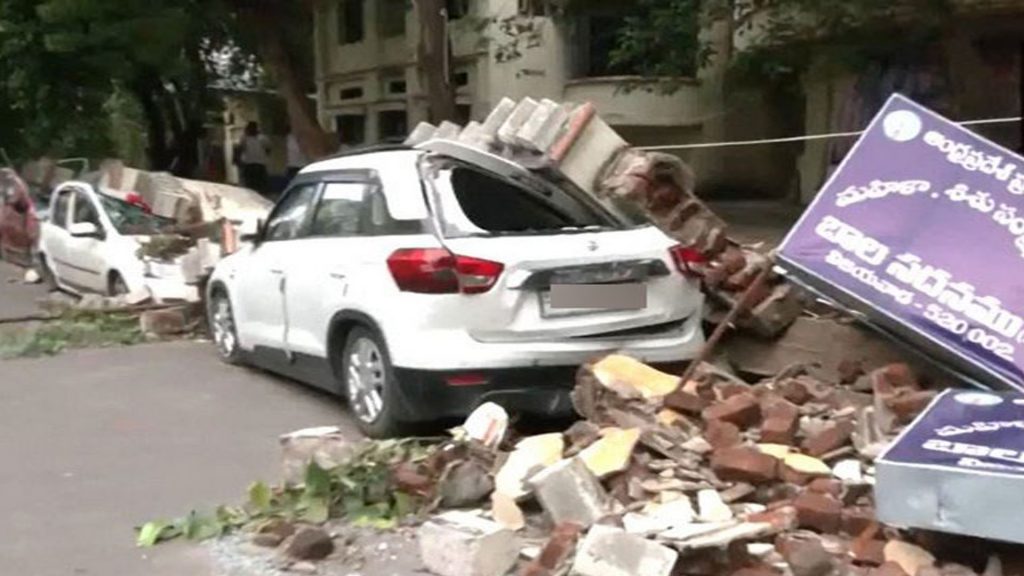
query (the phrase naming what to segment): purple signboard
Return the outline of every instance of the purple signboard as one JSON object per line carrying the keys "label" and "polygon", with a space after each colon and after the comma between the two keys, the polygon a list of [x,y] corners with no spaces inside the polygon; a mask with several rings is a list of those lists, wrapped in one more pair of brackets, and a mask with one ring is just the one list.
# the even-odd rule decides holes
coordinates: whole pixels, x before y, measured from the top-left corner
{"label": "purple signboard", "polygon": [[980,384],[1024,389],[1024,158],[981,137],[900,95],[891,97],[779,248],[779,265],[801,282],[874,320],[877,325]]}
{"label": "purple signboard", "polygon": [[1024,397],[1016,393],[995,394],[987,392],[973,392],[952,390],[944,393],[910,426],[879,460],[888,463],[995,472],[1024,477]]}

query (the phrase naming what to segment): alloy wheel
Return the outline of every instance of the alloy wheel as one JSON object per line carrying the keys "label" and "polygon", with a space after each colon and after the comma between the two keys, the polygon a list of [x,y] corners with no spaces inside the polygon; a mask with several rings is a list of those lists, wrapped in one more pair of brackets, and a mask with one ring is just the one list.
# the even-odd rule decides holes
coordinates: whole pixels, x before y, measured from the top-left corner
{"label": "alloy wheel", "polygon": [[219,295],[214,297],[213,307],[212,330],[215,343],[220,354],[225,358],[231,358],[235,352],[237,345],[237,341],[232,311],[227,296]]}
{"label": "alloy wheel", "polygon": [[360,420],[369,423],[376,421],[384,407],[383,402],[386,379],[385,365],[382,353],[376,343],[367,338],[360,338],[350,347],[347,362],[346,384],[352,409]]}

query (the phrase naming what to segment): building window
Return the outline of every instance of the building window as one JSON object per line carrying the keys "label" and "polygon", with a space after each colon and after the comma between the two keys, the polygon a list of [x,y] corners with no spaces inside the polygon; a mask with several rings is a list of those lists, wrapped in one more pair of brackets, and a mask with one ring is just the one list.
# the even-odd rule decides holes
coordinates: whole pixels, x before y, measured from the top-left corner
{"label": "building window", "polygon": [[350,44],[362,42],[365,36],[364,23],[364,0],[339,0],[338,9],[338,36],[340,44]]}
{"label": "building window", "polygon": [[469,12],[470,6],[470,0],[446,0],[446,7],[449,20],[457,20],[466,16]]}
{"label": "building window", "polygon": [[343,114],[336,117],[336,128],[340,144],[354,146],[363,144],[366,140],[366,119],[365,115],[357,114]]}
{"label": "building window", "polygon": [[379,112],[378,118],[381,140],[404,140],[408,135],[408,125],[407,112],[403,110],[389,110]]}
{"label": "building window", "polygon": [[456,105],[456,123],[463,126],[467,125],[471,120],[471,115],[472,109],[471,105]]}
{"label": "building window", "polygon": [[340,90],[340,100],[351,100],[363,98],[364,92],[362,87],[351,87],[349,88],[344,88]]}
{"label": "building window", "polygon": [[378,25],[382,38],[391,38],[404,36],[406,33],[406,14],[407,0],[381,0],[378,10]]}
{"label": "building window", "polygon": [[403,79],[395,79],[386,81],[385,88],[386,93],[390,95],[403,95],[407,93],[407,82]]}
{"label": "building window", "polygon": [[457,87],[465,87],[469,85],[469,71],[458,71],[453,74],[452,79],[453,84]]}

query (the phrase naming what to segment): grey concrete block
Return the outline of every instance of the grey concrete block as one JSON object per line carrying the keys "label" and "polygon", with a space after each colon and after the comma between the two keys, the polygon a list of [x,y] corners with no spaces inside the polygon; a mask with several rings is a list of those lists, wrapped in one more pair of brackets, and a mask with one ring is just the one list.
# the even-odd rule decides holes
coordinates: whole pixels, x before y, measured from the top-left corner
{"label": "grey concrete block", "polygon": [[421,559],[428,570],[438,576],[502,576],[510,570],[517,560],[520,546],[514,532],[504,528],[496,523],[469,512],[454,511],[439,515],[422,525],[418,531]]}
{"label": "grey concrete block", "polygon": [[679,554],[670,548],[638,536],[627,533],[623,530],[615,527],[599,525],[591,529],[579,547],[571,572],[575,576],[670,576]]}
{"label": "grey concrete block", "polygon": [[535,492],[537,498],[554,523],[574,522],[586,527],[591,526],[608,513],[610,498],[598,480],[580,458],[571,458],[559,462],[546,468],[532,477],[528,482]]}

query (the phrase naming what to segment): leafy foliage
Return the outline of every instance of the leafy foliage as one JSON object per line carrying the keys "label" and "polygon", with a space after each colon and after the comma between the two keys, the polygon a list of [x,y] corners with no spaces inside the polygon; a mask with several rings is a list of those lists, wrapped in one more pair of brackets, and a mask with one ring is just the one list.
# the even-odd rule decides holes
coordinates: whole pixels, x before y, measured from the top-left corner
{"label": "leafy foliage", "polygon": [[346,462],[331,470],[324,469],[314,461],[309,464],[302,487],[270,487],[260,481],[249,485],[246,504],[240,508],[221,506],[212,514],[201,514],[195,511],[175,520],[157,520],[146,523],[138,531],[136,542],[139,547],[149,547],[159,542],[181,537],[196,541],[203,540],[276,518],[319,525],[333,518],[345,518],[354,525],[384,529],[395,528],[401,519],[424,509],[431,504],[426,498],[403,491],[394,481],[393,471],[400,463],[413,464],[425,461],[436,449],[436,444],[422,439],[404,439],[368,442]]}
{"label": "leafy foliage", "polygon": [[129,345],[143,342],[145,338],[140,329],[138,318],[132,314],[111,312],[77,311],[72,310],[65,313],[60,319],[45,323],[38,328],[24,333],[9,335],[0,340],[0,357],[31,357],[52,356],[68,349],[88,347],[105,347]]}

